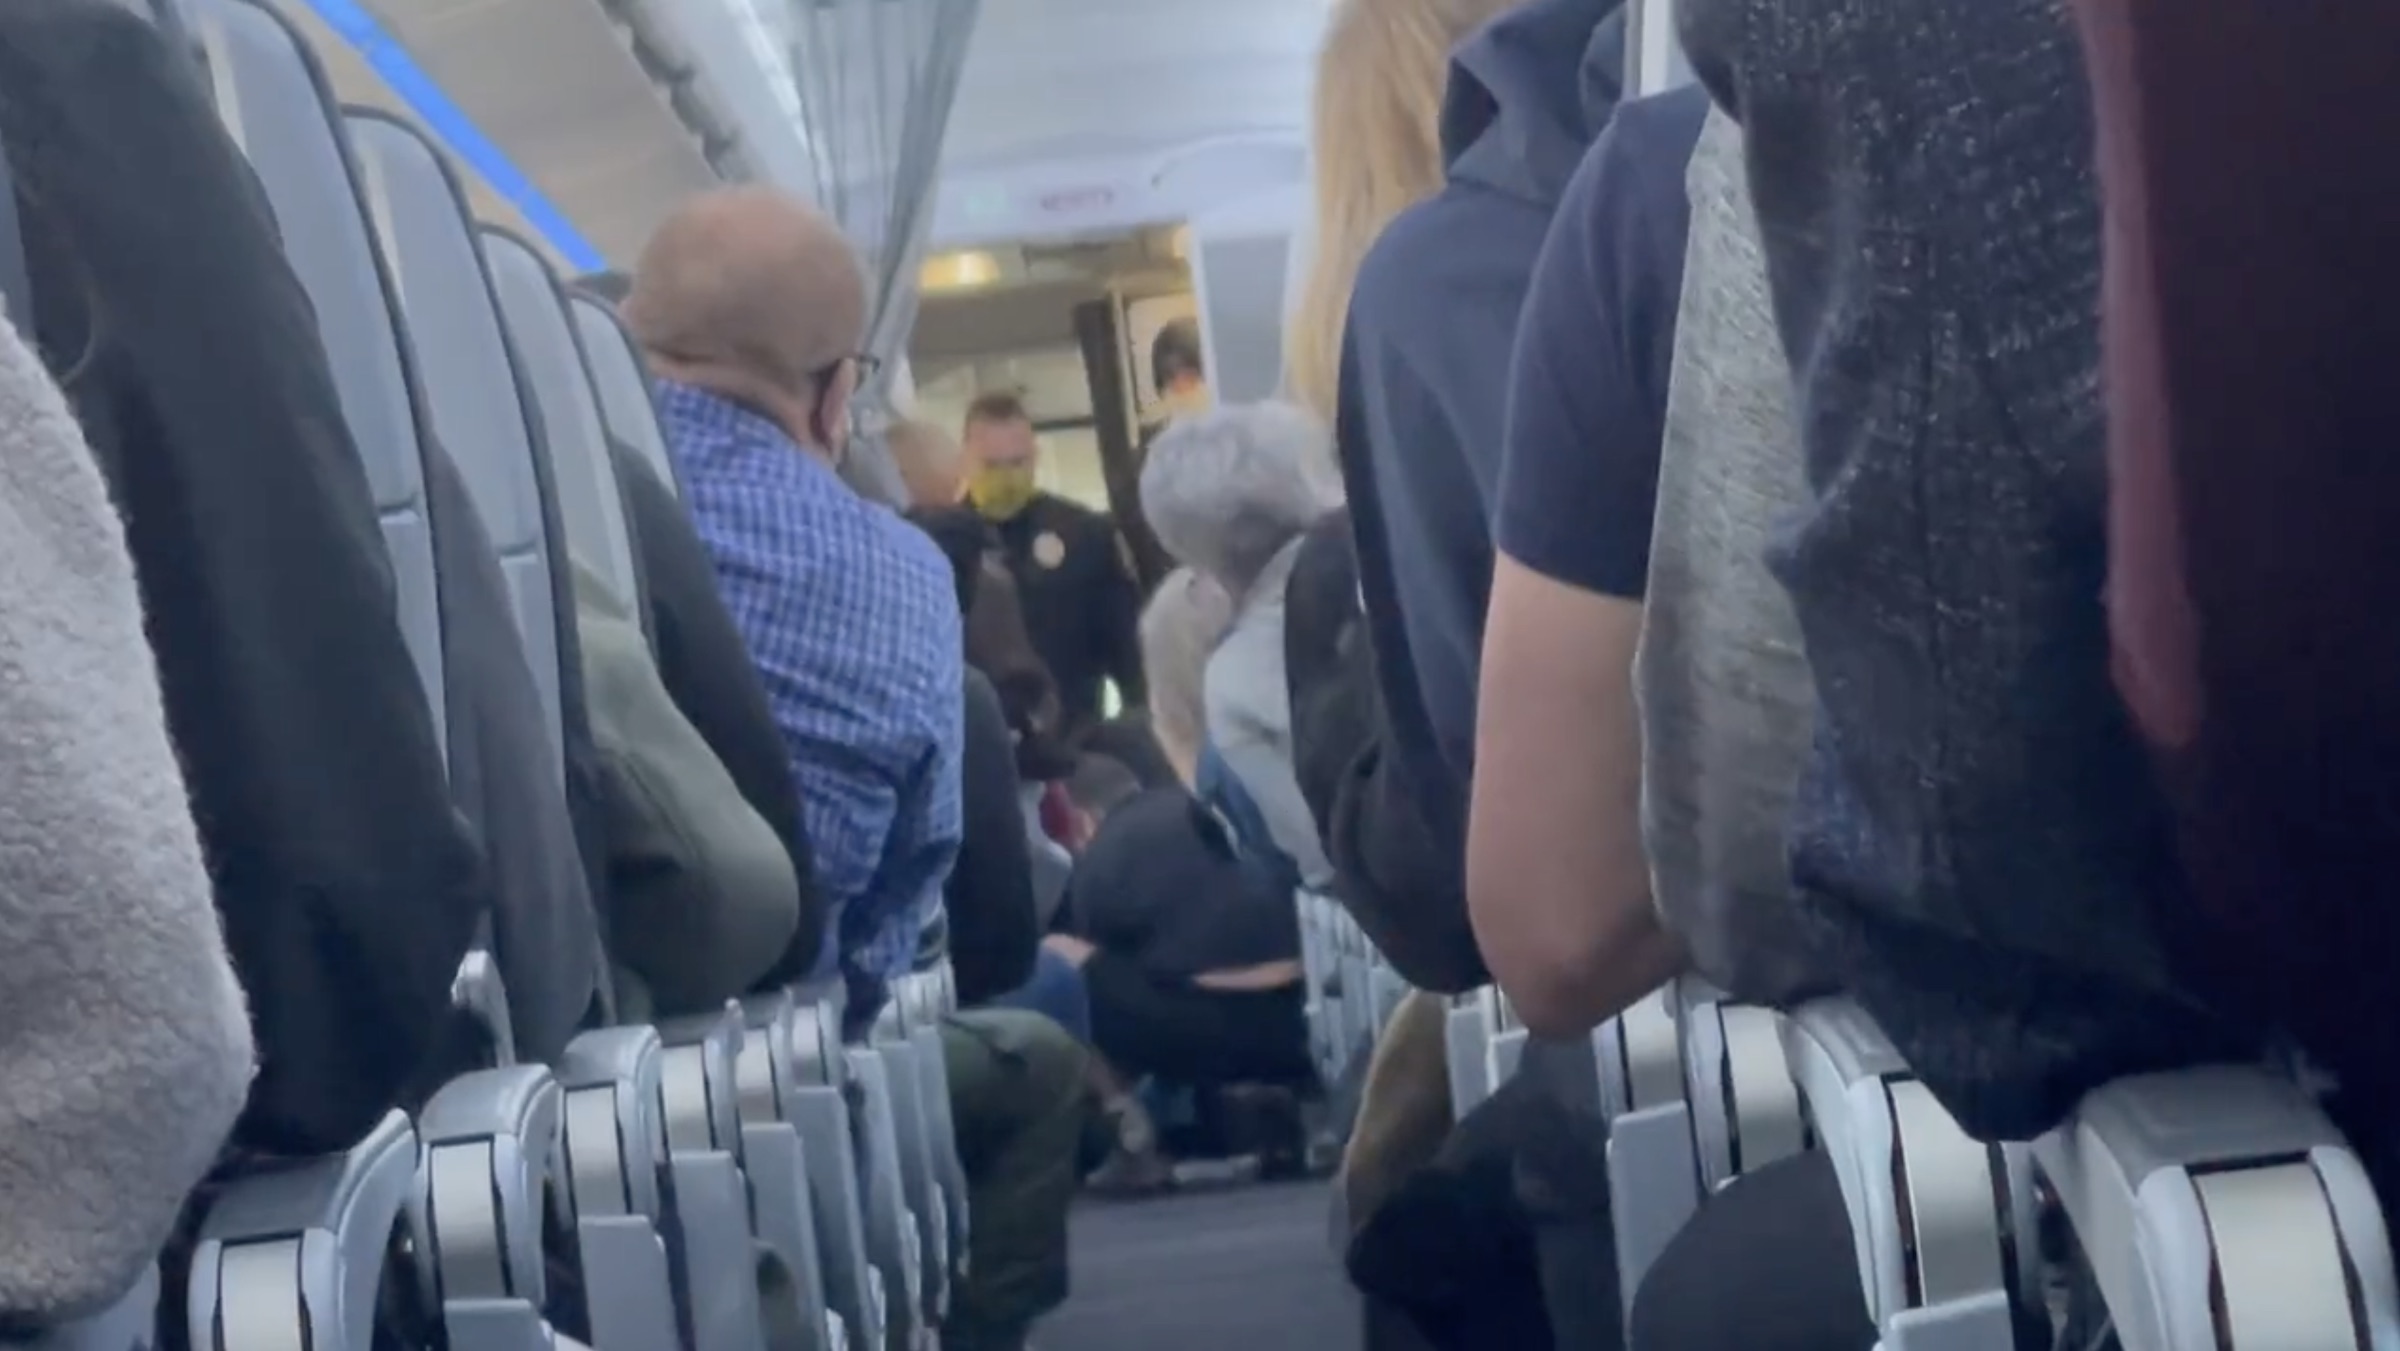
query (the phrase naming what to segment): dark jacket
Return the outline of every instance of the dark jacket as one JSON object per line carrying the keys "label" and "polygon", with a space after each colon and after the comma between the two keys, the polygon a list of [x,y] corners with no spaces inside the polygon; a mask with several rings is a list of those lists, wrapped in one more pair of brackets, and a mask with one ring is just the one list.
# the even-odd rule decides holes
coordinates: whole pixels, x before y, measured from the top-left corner
{"label": "dark jacket", "polygon": [[1018,777],[1030,781],[1062,778],[1073,769],[1073,755],[1065,744],[1056,682],[1033,645],[1014,577],[999,557],[995,531],[970,508],[913,511],[909,517],[933,538],[952,566],[962,611],[967,664],[984,674],[998,694],[1016,740]]}
{"label": "dark jacket", "polygon": [[682,502],[634,450],[613,446],[627,514],[639,552],[660,676],[679,710],[705,740],[752,809],[772,827],[790,850],[800,890],[800,915],[789,947],[765,978],[765,984],[794,981],[814,967],[825,939],[826,914],[801,813],[800,797],[785,744],[743,640],[716,589],[713,567]]}
{"label": "dark jacket", "polygon": [[[1371,634],[1357,603],[1358,575],[1347,510],[1332,513],[1313,528],[1296,562],[1286,593],[1286,678],[1290,690],[1295,772],[1334,867],[1337,898],[1402,977],[1422,989],[1457,994],[1490,980],[1469,926],[1464,893],[1465,802],[1462,788],[1428,757],[1413,778],[1397,748],[1405,742],[1393,726],[1421,712],[1415,702],[1385,705]],[[1382,667],[1391,672],[1414,689],[1404,667]]]}
{"label": "dark jacket", "polygon": [[1348,521],[1322,523],[1296,569],[1287,611],[1287,670],[1301,780],[1336,865],[1339,897],[1401,973],[1425,988],[1456,991],[1487,981],[1464,911],[1464,839],[1481,634],[1494,554],[1489,524],[1503,442],[1507,362],[1531,275],[1553,211],[1587,148],[1614,112],[1624,64],[1624,21],[1617,0],[1534,0],[1489,23],[1456,50],[1441,126],[1449,163],[1445,189],[1392,222],[1362,264],[1344,341],[1336,429],[1349,503]]}
{"label": "dark jacket", "polygon": [[187,774],[230,950],[249,997],[262,1060],[237,1140],[272,1151],[315,1152],[345,1147],[440,1080],[452,981],[490,899],[471,834],[450,804],[437,729],[400,629],[395,585],[366,476],[345,424],[310,302],[281,253],[271,209],[183,57],[126,8],[97,0],[19,0],[0,9],[0,128],[23,191],[41,348],[60,371],[125,517],[173,732]]}
{"label": "dark jacket", "polygon": [[1127,706],[1145,701],[1137,633],[1140,595],[1127,565],[1124,548],[1110,518],[1044,492],[1013,517],[994,526],[1004,560],[1017,585],[1033,647],[1056,683],[1065,727],[1069,737],[1100,720],[1102,682],[1114,679]]}
{"label": "dark jacket", "polygon": [[1029,845],[1014,763],[1014,749],[1001,700],[984,675],[972,669],[966,673],[962,784],[963,832],[959,855],[943,890],[948,946],[961,1006],[978,1006],[1020,986],[1031,976],[1040,934]]}
{"label": "dark jacket", "polygon": [[2110,679],[2105,608],[2107,487],[2098,363],[2100,231],[2089,95],[2069,19],[2055,0],[1685,0],[1680,17],[1695,72],[1742,119],[1756,214],[1783,343],[1793,371],[1809,504],[1784,530],[1769,561],[1791,596],[1815,679],[1819,721],[1793,813],[1792,877],[1842,979],[1965,1130],[1982,1138],[2023,1139],[2054,1126],[2087,1090],[2111,1077],[2243,1050],[2201,1012],[2171,971],[2152,920],[2187,903],[2167,812]]}
{"label": "dark jacket", "polygon": [[1400,214],[1381,234],[1361,265],[1345,334],[1337,403],[1337,439],[1386,704],[1412,703],[1423,710],[1394,724],[1404,760],[1436,758],[1457,783],[1471,780],[1477,672],[1493,556],[1490,527],[1503,442],[1510,353],[1539,250],[1566,184],[1617,105],[1624,59],[1623,17],[1617,0],[1531,0],[1488,24],[1456,50],[1442,124],[1449,179],[1440,193]]}
{"label": "dark jacket", "polygon": [[1078,861],[1066,900],[1071,930],[1099,947],[1134,961],[1153,976],[1170,979],[1295,959],[1299,954],[1297,915],[1292,892],[1243,857],[1226,823],[1183,788],[1147,789],[1111,811]]}

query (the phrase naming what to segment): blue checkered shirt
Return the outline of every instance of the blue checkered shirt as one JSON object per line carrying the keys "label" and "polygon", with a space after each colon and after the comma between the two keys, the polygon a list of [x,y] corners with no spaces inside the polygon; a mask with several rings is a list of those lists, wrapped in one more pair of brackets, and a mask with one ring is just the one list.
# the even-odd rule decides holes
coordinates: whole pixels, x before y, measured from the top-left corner
{"label": "blue checkered shirt", "polygon": [[909,972],[923,928],[933,915],[962,838],[963,649],[956,593],[948,563],[929,538],[890,510],[859,497],[832,470],[765,420],[709,392],[664,380],[657,389],[660,414],[689,508],[713,562],[719,589],[756,665],[792,759],[818,882],[832,914],[828,961],[839,959],[855,1017],[872,1016],[889,981]]}

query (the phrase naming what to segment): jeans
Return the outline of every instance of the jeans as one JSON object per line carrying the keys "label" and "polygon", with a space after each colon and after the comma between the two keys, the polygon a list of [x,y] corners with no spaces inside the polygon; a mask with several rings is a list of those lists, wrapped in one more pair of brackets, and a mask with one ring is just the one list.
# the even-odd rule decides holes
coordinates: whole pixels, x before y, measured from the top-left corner
{"label": "jeans", "polygon": [[1087,1046],[1091,1039],[1091,1018],[1088,992],[1080,969],[1063,957],[1045,948],[1037,953],[1034,971],[1024,985],[992,1001],[992,1006],[1041,1013],[1050,1018]]}

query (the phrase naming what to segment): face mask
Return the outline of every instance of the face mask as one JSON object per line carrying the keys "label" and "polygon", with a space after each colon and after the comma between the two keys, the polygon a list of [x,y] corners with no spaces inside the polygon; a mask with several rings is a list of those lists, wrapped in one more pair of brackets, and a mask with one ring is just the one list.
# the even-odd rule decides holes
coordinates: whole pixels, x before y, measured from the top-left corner
{"label": "face mask", "polygon": [[968,497],[980,514],[993,521],[1004,521],[1014,517],[1029,504],[1038,491],[1033,467],[1022,465],[986,466],[978,470],[968,479]]}

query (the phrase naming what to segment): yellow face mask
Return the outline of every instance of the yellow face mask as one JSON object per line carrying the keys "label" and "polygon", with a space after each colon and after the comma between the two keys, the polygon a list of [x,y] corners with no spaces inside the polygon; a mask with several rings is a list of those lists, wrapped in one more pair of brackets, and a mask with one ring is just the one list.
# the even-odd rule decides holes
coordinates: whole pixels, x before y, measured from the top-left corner
{"label": "yellow face mask", "polygon": [[1035,471],[1030,465],[995,465],[978,468],[968,479],[967,490],[969,500],[981,515],[992,521],[1006,521],[1021,512],[1038,493]]}

